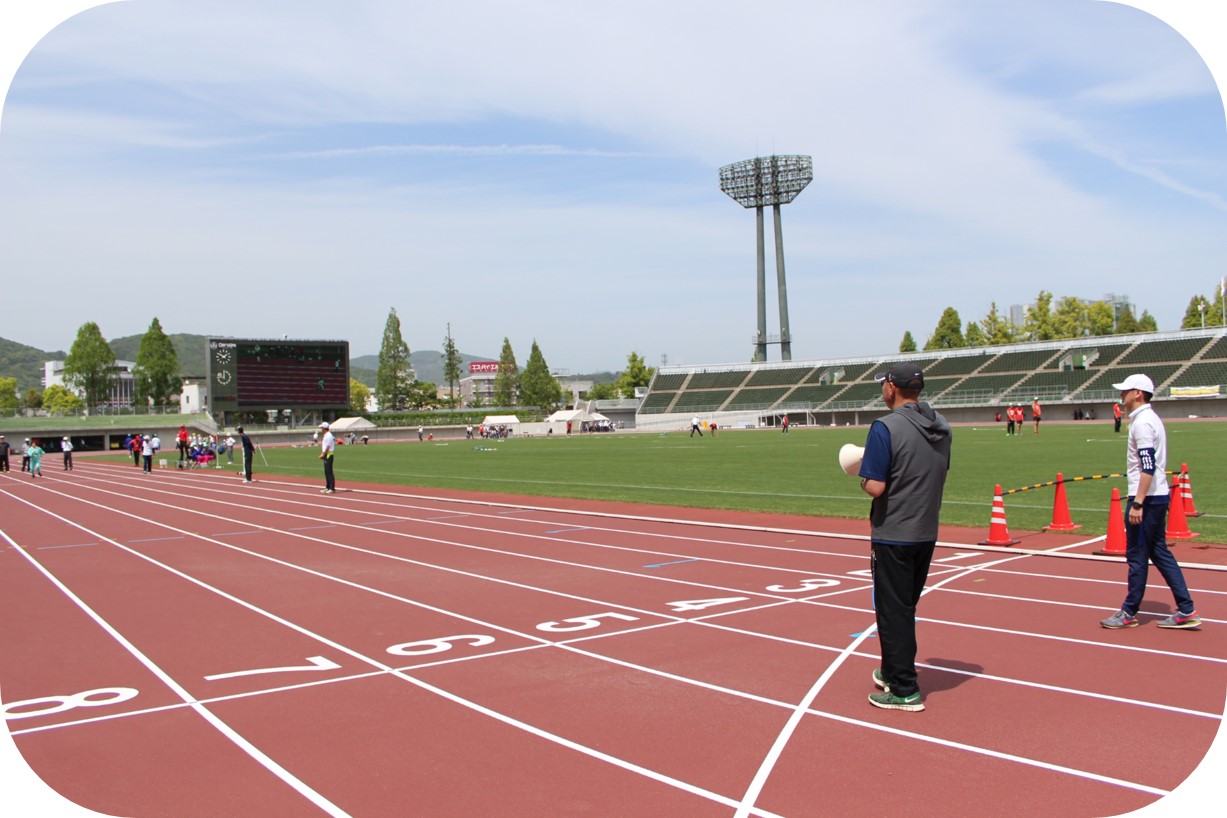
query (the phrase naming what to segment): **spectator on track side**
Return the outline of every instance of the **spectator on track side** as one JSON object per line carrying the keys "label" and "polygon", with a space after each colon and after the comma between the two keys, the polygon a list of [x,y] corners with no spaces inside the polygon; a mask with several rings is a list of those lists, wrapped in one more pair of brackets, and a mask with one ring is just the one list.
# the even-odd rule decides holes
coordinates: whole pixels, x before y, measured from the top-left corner
{"label": "spectator on track side", "polygon": [[235,428],[239,435],[239,441],[242,448],[243,484],[249,484],[253,482],[253,467],[254,445],[251,439],[244,430],[243,426],[239,426]]}
{"label": "spectator on track side", "polygon": [[321,448],[319,457],[323,462],[323,467],[325,479],[325,487],[322,494],[335,494],[334,462],[335,448],[335,438],[326,421],[319,426],[323,434],[320,444]]}
{"label": "spectator on track side", "polygon": [[61,442],[61,450],[63,454],[63,469],[69,471],[73,470],[73,460],[72,458],[73,446],[68,436],[64,436]]}
{"label": "spectator on track side", "polygon": [[926,581],[937,538],[939,516],[950,459],[952,436],[947,420],[918,398],[924,385],[923,371],[917,365],[900,362],[875,378],[882,384],[882,397],[890,413],[871,424],[859,473],[862,490],[873,498],[870,511],[871,535],[871,566],[876,620],[881,653],[881,666],[872,673],[872,681],[882,692],[868,695],[874,707],[911,711],[925,710],[916,672],[916,608]]}
{"label": "spectator on track side", "polygon": [[9,458],[11,447],[3,435],[0,435],[0,473],[8,473],[10,470]]}

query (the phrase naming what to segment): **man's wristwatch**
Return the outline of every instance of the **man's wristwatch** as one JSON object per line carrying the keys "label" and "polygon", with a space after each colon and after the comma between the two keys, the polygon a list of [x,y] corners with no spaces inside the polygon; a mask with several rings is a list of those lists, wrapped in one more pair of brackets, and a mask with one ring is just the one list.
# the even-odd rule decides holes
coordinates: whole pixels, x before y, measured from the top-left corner
{"label": "man's wristwatch", "polygon": [[1131,504],[1133,508],[1140,510],[1144,508],[1143,503],[1135,501]]}

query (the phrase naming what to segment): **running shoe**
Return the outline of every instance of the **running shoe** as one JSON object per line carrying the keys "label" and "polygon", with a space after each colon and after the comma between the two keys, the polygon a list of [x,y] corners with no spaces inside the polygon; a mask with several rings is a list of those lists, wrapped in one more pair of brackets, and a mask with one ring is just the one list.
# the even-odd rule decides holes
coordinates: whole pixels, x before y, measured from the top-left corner
{"label": "running shoe", "polygon": [[885,692],[889,693],[890,687],[882,675],[880,668],[875,668],[872,673],[872,680],[874,685]]}
{"label": "running shoe", "polygon": [[868,699],[871,704],[882,709],[892,709],[913,712],[923,711],[925,707],[919,692],[910,695],[905,697],[901,697],[886,691],[881,693],[869,694]]}
{"label": "running shoe", "polygon": [[1104,628],[1113,629],[1119,629],[1136,627],[1139,623],[1135,615],[1127,614],[1124,610],[1120,610],[1107,619],[1101,620],[1101,624]]}
{"label": "running shoe", "polygon": [[1187,629],[1198,628],[1201,624],[1201,620],[1195,611],[1186,614],[1178,612],[1156,623],[1158,627],[1169,629]]}

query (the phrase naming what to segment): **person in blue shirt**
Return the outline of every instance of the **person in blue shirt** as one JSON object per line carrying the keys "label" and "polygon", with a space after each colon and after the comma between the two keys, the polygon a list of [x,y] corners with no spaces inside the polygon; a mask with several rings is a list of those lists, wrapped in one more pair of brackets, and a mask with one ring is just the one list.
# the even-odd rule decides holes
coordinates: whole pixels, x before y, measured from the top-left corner
{"label": "person in blue shirt", "polygon": [[950,459],[952,436],[947,420],[918,398],[924,385],[923,371],[915,365],[900,361],[875,378],[882,384],[882,397],[890,413],[871,424],[859,473],[862,490],[873,498],[870,511],[871,533],[871,563],[876,620],[881,654],[881,666],[873,671],[872,680],[882,692],[870,694],[869,702],[879,708],[912,711],[924,710],[915,666],[917,605],[924,588],[937,539],[939,516]]}

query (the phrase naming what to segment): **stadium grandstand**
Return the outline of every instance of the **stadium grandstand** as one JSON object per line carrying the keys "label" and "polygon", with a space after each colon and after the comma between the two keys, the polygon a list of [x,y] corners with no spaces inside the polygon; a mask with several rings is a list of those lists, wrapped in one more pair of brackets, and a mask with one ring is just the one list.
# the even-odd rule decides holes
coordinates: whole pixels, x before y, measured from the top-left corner
{"label": "stadium grandstand", "polygon": [[914,361],[927,373],[923,397],[954,422],[990,422],[1007,406],[1039,400],[1045,409],[1044,420],[1110,419],[1112,406],[1120,396],[1111,386],[1136,371],[1147,374],[1156,382],[1155,408],[1164,417],[1213,417],[1227,415],[1227,328],[1218,328],[1070,339],[1064,340],[853,358],[715,365],[662,367],[657,370],[637,414],[634,426],[640,429],[685,427],[694,415],[718,422],[721,428],[775,426],[787,415],[792,425],[840,425],[868,423],[886,411],[875,375],[897,361]]}

